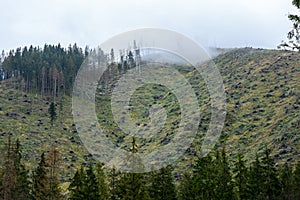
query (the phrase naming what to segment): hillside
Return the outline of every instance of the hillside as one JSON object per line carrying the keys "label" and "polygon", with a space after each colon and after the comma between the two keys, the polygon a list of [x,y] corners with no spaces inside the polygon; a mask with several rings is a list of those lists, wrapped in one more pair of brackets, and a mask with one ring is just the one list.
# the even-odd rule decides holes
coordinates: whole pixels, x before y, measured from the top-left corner
{"label": "hillside", "polygon": [[[217,147],[225,145],[228,153],[233,157],[240,151],[244,153],[247,160],[254,160],[255,153],[263,151],[266,146],[272,150],[271,154],[277,161],[282,163],[287,161],[293,163],[300,160],[300,118],[299,114],[300,104],[300,58],[299,53],[284,51],[246,48],[242,49],[235,49],[217,56],[214,60],[222,75],[227,97],[227,115],[221,139]],[[0,144],[2,148],[9,135],[19,138],[23,148],[23,155],[30,169],[39,158],[41,153],[50,149],[49,143],[50,139],[50,121],[48,113],[49,104],[53,98],[36,94],[23,92],[17,81],[12,78],[0,82]],[[178,123],[179,107],[175,95],[169,92],[167,88],[153,84],[144,86],[138,89],[131,100],[132,116],[140,125],[145,125],[149,121],[147,111],[150,106],[157,103],[166,107],[168,118],[161,134],[153,138],[137,141],[142,151],[147,151],[168,143],[172,138]],[[62,168],[61,174],[63,174],[62,181],[69,181],[79,164],[86,164],[92,158],[80,141],[71,114],[71,97],[65,95],[61,98],[56,98],[58,115],[53,132],[54,142],[60,152]],[[178,169],[189,167],[196,154],[202,137],[208,127],[210,116],[210,107],[207,89],[200,75],[193,68],[184,66],[175,66],[190,82],[197,94],[201,113],[201,122],[199,128],[199,133],[192,145],[177,163]],[[100,124],[106,128],[106,134],[115,144],[127,150],[131,141],[125,139],[124,133],[117,126],[113,119],[110,109],[110,97],[114,82],[120,75],[114,74],[114,77],[104,89],[99,90],[97,94],[97,105],[96,109]]]}

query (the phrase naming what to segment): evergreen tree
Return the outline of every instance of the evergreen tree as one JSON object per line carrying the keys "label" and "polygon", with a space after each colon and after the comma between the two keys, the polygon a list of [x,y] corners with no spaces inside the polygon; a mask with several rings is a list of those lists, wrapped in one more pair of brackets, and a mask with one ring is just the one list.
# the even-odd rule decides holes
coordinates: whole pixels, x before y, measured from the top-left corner
{"label": "evergreen tree", "polygon": [[56,111],[56,107],[54,102],[51,102],[49,107],[48,112],[50,115],[50,121],[52,127],[53,125],[53,124],[57,116]]}
{"label": "evergreen tree", "polygon": [[56,107],[54,102],[51,102],[50,106],[49,107],[48,112],[50,115],[50,121],[51,125],[50,130],[50,148],[53,149],[52,143],[53,141],[52,142],[53,138],[53,128],[54,122],[57,116],[56,111]]}
{"label": "evergreen tree", "polygon": [[32,189],[33,199],[36,200],[41,200],[48,199],[49,197],[50,190],[49,177],[47,174],[47,166],[46,162],[45,155],[46,154],[42,153],[40,162],[39,163],[37,167],[33,172],[33,178],[32,176],[33,185]]}
{"label": "evergreen tree", "polygon": [[96,200],[100,199],[99,190],[99,184],[97,180],[96,176],[93,169],[93,166],[90,164],[86,171],[86,175],[84,181],[84,199],[95,200]]}
{"label": "evergreen tree", "polygon": [[208,155],[202,158],[198,158],[196,161],[193,172],[194,195],[196,195],[195,199],[213,199],[215,196],[215,190],[214,192],[215,184],[215,179],[216,169],[214,168],[213,161],[211,155],[208,154]]}
{"label": "evergreen tree", "polygon": [[293,173],[292,182],[292,196],[293,198],[291,199],[300,199],[300,189],[299,191],[300,185],[300,163],[298,160],[298,162],[295,169]]}
{"label": "evergreen tree", "polygon": [[61,191],[60,191],[58,175],[59,161],[59,154],[57,149],[53,147],[52,147],[50,152],[46,160],[47,162],[48,169],[49,173],[49,177],[50,181],[49,180],[50,186],[49,196],[50,200],[57,200],[62,198],[61,195]]}
{"label": "evergreen tree", "polygon": [[263,172],[264,181],[262,182],[265,196],[266,199],[276,199],[280,193],[280,189],[277,171],[274,160],[271,158],[269,149],[266,149],[264,153],[265,155],[262,160]]}
{"label": "evergreen tree", "polygon": [[119,174],[116,170],[115,167],[113,167],[110,172],[109,175],[109,199],[112,200],[116,200],[120,199],[121,193],[120,195],[120,190],[119,185],[120,187],[119,178]]}
{"label": "evergreen tree", "polygon": [[11,142],[11,137],[9,137],[8,142],[5,146],[4,153],[4,160],[2,164],[1,177],[0,176],[1,183],[0,185],[2,186],[0,190],[1,192],[1,198],[7,200],[14,200],[29,199],[31,198],[30,194],[29,185],[30,183],[28,179],[28,172],[25,168],[24,164],[22,162],[21,145],[17,139],[15,146]]}
{"label": "evergreen tree", "polygon": [[29,188],[30,183],[28,175],[28,171],[25,167],[25,166],[22,162],[22,151],[20,143],[18,139],[16,142],[15,151],[15,169],[17,173],[16,191],[15,192],[16,196],[13,198],[17,199],[15,200],[20,199],[24,200],[31,199],[30,188],[30,186]]}
{"label": "evergreen tree", "polygon": [[1,185],[3,186],[1,190],[2,192],[1,197],[3,198],[1,199],[13,200],[14,198],[14,192],[17,179],[17,175],[14,166],[14,159],[15,161],[14,154],[13,146],[11,143],[11,137],[8,138],[8,143],[6,144],[3,152],[5,153],[4,155],[4,159],[2,165],[1,181],[2,183]]}
{"label": "evergreen tree", "polygon": [[178,199],[181,200],[192,200],[196,199],[196,191],[195,191],[193,179],[191,174],[186,172],[187,173],[184,173],[180,182],[178,189]]}
{"label": "evergreen tree", "polygon": [[265,199],[263,192],[262,184],[264,180],[263,175],[263,168],[261,163],[257,154],[256,153],[256,158],[251,167],[250,166],[249,184],[250,195],[250,199],[255,200],[261,200]]}
{"label": "evergreen tree", "polygon": [[84,185],[85,173],[83,167],[81,166],[82,167],[78,170],[76,172],[68,189],[70,191],[70,195],[69,199],[72,200],[80,200],[85,199],[85,191]]}
{"label": "evergreen tree", "polygon": [[292,193],[293,193],[292,189],[293,183],[292,179],[293,175],[291,167],[286,163],[281,167],[280,172],[280,176],[279,176],[281,192],[280,197],[282,199],[292,199]]}
{"label": "evergreen tree", "polygon": [[227,156],[225,150],[225,148],[223,148],[221,152],[221,156],[219,156],[219,152],[217,150],[216,154],[216,158],[214,161],[214,165],[217,171],[216,170],[216,174],[215,179],[216,179],[215,186],[215,191],[216,199],[223,200],[233,199],[233,187],[232,178],[229,165]]}
{"label": "evergreen tree", "polygon": [[172,170],[173,170],[171,166],[166,166],[168,167],[162,168],[157,172],[155,172],[151,174],[153,177],[151,183],[150,190],[151,188],[152,192],[150,192],[150,196],[152,199],[163,200],[175,200],[176,198],[176,192],[174,182],[172,175]]}
{"label": "evergreen tree", "polygon": [[[145,175],[142,173],[125,173],[121,175],[120,186],[122,190],[121,195],[121,199],[126,200],[146,200],[150,199],[150,197],[146,187]],[[142,165],[139,157],[134,154],[138,151],[138,146],[137,146],[135,138],[133,138],[132,145],[130,149],[131,154],[128,158],[129,165],[130,165],[133,170],[134,167],[137,171],[141,170],[143,166]]]}
{"label": "evergreen tree", "polygon": [[108,185],[107,185],[105,173],[104,174],[103,168],[101,163],[97,163],[96,165],[95,172],[98,184],[99,190],[98,192],[100,197],[99,200],[107,200],[109,195],[108,194]]}
{"label": "evergreen tree", "polygon": [[235,173],[234,177],[236,194],[237,199],[249,199],[249,187],[248,183],[249,179],[249,172],[245,164],[245,161],[243,160],[243,156],[239,151],[238,155],[238,159],[235,165],[234,173]]}

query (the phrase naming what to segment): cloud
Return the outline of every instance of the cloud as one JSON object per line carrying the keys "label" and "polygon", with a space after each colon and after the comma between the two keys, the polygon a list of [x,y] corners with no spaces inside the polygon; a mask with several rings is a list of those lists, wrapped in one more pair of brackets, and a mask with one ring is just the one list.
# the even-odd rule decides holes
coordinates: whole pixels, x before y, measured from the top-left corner
{"label": "cloud", "polygon": [[90,46],[95,46],[108,38],[121,32],[142,27],[155,27],[171,29],[180,32],[189,36],[205,46],[232,47],[251,46],[269,48],[275,48],[280,41],[285,38],[288,31],[291,25],[287,18],[287,14],[293,10],[291,3],[285,0],[245,0],[241,1],[229,0],[202,1],[196,0],[166,0],[162,1],[156,0],[144,0],[142,1],[130,0],[125,1],[121,0],[101,1],[97,0],[86,1],[82,0],[51,0],[41,1],[37,0],[17,1],[7,1],[2,1],[2,10],[0,14],[1,23],[0,30],[0,49],[12,49],[20,46],[33,44],[42,46],[45,43],[55,44],[60,43],[65,46],[76,41],[81,47],[87,44]]}

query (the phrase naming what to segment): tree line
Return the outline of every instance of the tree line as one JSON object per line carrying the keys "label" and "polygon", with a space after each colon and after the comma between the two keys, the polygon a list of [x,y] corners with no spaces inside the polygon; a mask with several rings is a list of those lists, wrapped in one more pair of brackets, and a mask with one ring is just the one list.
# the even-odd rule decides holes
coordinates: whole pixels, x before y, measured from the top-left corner
{"label": "tree line", "polygon": [[42,154],[36,168],[31,170],[27,169],[22,158],[22,149],[19,141],[12,142],[10,136],[3,150],[0,171],[0,199],[11,200],[34,200],[52,200],[65,199],[80,200],[84,199],[97,200],[115,200],[119,199],[130,200],[167,200],[224,199],[265,199],[274,200],[278,199],[295,200],[300,199],[300,163],[292,166],[287,163],[279,165],[273,159],[270,155],[270,150],[266,149],[261,157],[257,155],[255,160],[248,165],[240,152],[234,162],[230,162],[224,148],[221,150],[216,150],[204,157],[196,159],[190,172],[185,172],[180,179],[175,181],[173,174],[174,167],[167,166],[159,170],[146,173],[121,173],[114,168],[109,170],[103,168],[101,163],[90,162],[87,167],[82,166],[76,171],[66,192],[62,191],[58,172],[60,167],[59,151],[54,147],[47,153]]}
{"label": "tree line", "polygon": [[[99,46],[97,49],[90,49],[87,45],[84,50],[79,47],[75,44],[63,49],[60,44],[56,45],[49,45],[45,44],[43,48],[30,46],[31,47],[18,48],[15,50],[11,50],[6,54],[3,50],[0,59],[0,81],[5,80],[17,80],[17,88],[21,89],[24,92],[32,92],[41,94],[43,96],[58,96],[62,94],[70,95],[73,89],[73,85],[77,73],[85,58],[90,55],[96,60],[102,62],[115,72],[116,71],[121,72],[135,66],[135,60],[134,55],[131,50],[120,51],[119,60],[117,60],[113,49],[107,53],[103,52]],[[104,79],[108,78],[109,68],[104,74]]]}

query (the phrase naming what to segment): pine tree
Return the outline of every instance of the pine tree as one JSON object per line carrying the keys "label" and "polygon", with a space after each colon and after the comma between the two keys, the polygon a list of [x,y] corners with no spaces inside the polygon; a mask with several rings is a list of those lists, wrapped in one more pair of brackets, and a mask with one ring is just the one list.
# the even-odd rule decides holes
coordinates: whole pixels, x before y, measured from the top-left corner
{"label": "pine tree", "polygon": [[217,168],[214,167],[214,164],[211,155],[208,154],[207,156],[202,158],[198,158],[194,167],[193,173],[193,177],[194,195],[196,195],[196,199],[211,199],[215,198],[216,170]]}
{"label": "pine tree", "polygon": [[45,155],[46,154],[42,153],[40,162],[39,163],[37,167],[33,172],[33,178],[32,176],[33,185],[32,189],[33,199],[38,200],[42,200],[47,199],[49,198],[50,190],[49,178],[47,174],[47,166],[46,162]]}
{"label": "pine tree", "polygon": [[15,149],[15,169],[17,173],[17,178],[16,189],[15,194],[16,194],[14,198],[17,200],[18,199],[20,199],[24,200],[31,199],[30,188],[29,186],[30,184],[28,173],[28,171],[25,167],[25,166],[22,162],[22,151],[20,143],[18,139],[16,142]]}
{"label": "pine tree", "polygon": [[113,167],[110,172],[108,177],[109,179],[109,200],[116,200],[120,199],[121,193],[120,195],[120,190],[119,186],[120,186],[119,174],[116,170],[115,167]]}
{"label": "pine tree", "polygon": [[251,164],[250,170],[249,181],[250,199],[257,200],[263,200],[265,197],[263,193],[263,191],[262,184],[264,180],[263,175],[263,168],[258,156],[258,154],[256,154],[256,158],[252,165]]}
{"label": "pine tree", "polygon": [[99,200],[107,200],[108,198],[108,185],[107,185],[105,173],[104,174],[103,168],[101,163],[97,163],[96,165],[95,172],[98,184],[99,190],[98,192],[100,197]]}
{"label": "pine tree", "polygon": [[274,160],[271,158],[269,149],[266,149],[264,153],[265,153],[265,155],[262,160],[263,171],[264,181],[262,186],[263,186],[265,197],[267,199],[276,199],[280,193],[280,189],[277,171]]}
{"label": "pine tree", "polygon": [[300,199],[300,189],[299,191],[300,185],[300,163],[298,160],[298,162],[295,169],[293,173],[292,184],[292,192],[293,198],[291,199]]}
{"label": "pine tree", "polygon": [[196,199],[196,191],[195,191],[193,179],[191,174],[186,172],[187,173],[184,173],[181,179],[180,184],[178,190],[178,199],[181,200],[192,200]]}
{"label": "pine tree", "polygon": [[31,198],[30,194],[29,185],[30,183],[28,177],[28,172],[25,168],[24,164],[22,162],[21,145],[17,139],[15,146],[11,142],[11,137],[9,137],[6,146],[4,150],[4,160],[2,164],[1,177],[0,176],[1,182],[1,198],[8,200],[14,200],[29,199]]}
{"label": "pine tree", "polygon": [[[146,187],[145,175],[142,173],[125,173],[121,175],[120,186],[121,190],[122,188],[121,199],[128,200],[146,200],[150,199],[150,197]],[[130,152],[132,153],[128,158],[129,165],[130,165],[132,169],[136,169],[138,171],[142,170],[142,166],[140,158],[134,154],[138,151],[138,146],[137,146],[135,138],[133,138],[132,145],[131,149],[130,147]]]}
{"label": "pine tree", "polygon": [[153,199],[162,200],[175,200],[176,198],[176,192],[174,182],[172,175],[172,170],[174,169],[170,166],[166,166],[168,167],[162,168],[157,172],[152,173],[151,175],[153,176],[150,187],[152,191],[149,196]]}
{"label": "pine tree", "polygon": [[238,159],[236,163],[235,162],[235,167],[234,171],[235,175],[234,175],[236,195],[237,199],[249,199],[249,191],[248,187],[249,187],[248,183],[249,179],[249,172],[246,166],[245,165],[245,161],[243,160],[243,156],[239,151],[238,155]]}
{"label": "pine tree", "polygon": [[4,153],[4,160],[2,164],[2,170],[3,168],[1,175],[1,180],[3,188],[2,189],[2,195],[1,193],[2,199],[11,200],[9,199],[13,200],[14,195],[13,192],[14,192],[17,179],[16,176],[17,176],[16,172],[14,168],[14,153],[13,146],[11,142],[11,137],[8,138],[8,142],[5,146]]}
{"label": "pine tree", "polygon": [[50,152],[46,160],[48,164],[49,177],[50,181],[50,192],[49,196],[50,200],[54,200],[61,199],[61,193],[59,185],[58,173],[59,163],[59,154],[57,149],[53,147],[52,147]]}
{"label": "pine tree", "polygon": [[292,199],[292,192],[293,194],[292,187],[292,183],[293,185],[292,178],[293,177],[292,168],[286,163],[281,167],[280,171],[280,175],[279,178],[281,190],[280,198],[283,199]]}
{"label": "pine tree", "polygon": [[69,199],[72,200],[80,200],[85,199],[84,182],[85,177],[85,173],[83,167],[81,166],[82,167],[78,170],[76,172],[68,189],[70,191],[70,195]]}
{"label": "pine tree", "polygon": [[150,199],[150,197],[146,187],[146,184],[144,174],[138,173],[125,173],[121,175],[120,186],[121,190],[122,188],[120,195],[122,200],[146,200]]}
{"label": "pine tree", "polygon": [[48,112],[50,115],[50,121],[51,125],[50,130],[50,146],[51,150],[53,148],[52,146],[53,132],[53,128],[54,122],[57,116],[56,111],[56,107],[54,102],[51,102],[50,106],[49,107]]}
{"label": "pine tree", "polygon": [[84,199],[95,200],[96,200],[100,199],[99,190],[99,184],[97,180],[96,176],[93,169],[93,166],[90,164],[86,171],[86,175],[84,181]]}
{"label": "pine tree", "polygon": [[216,174],[215,191],[216,199],[221,199],[225,200],[232,199],[233,197],[233,186],[231,173],[229,165],[227,156],[226,155],[225,148],[223,148],[221,152],[221,156],[219,156],[218,150],[216,153],[216,158],[214,161],[214,165],[216,168],[217,169]]}

